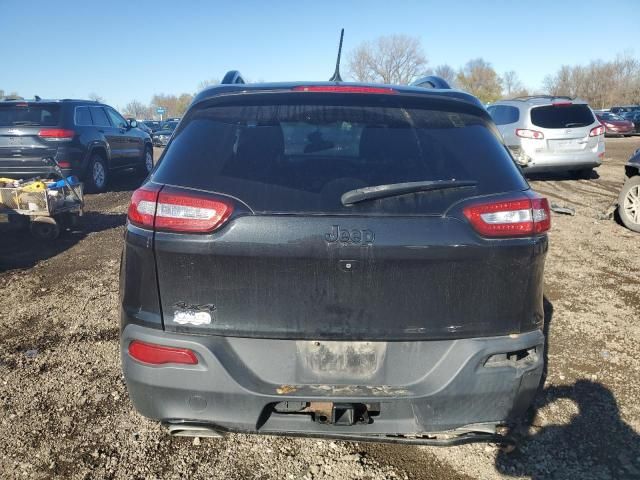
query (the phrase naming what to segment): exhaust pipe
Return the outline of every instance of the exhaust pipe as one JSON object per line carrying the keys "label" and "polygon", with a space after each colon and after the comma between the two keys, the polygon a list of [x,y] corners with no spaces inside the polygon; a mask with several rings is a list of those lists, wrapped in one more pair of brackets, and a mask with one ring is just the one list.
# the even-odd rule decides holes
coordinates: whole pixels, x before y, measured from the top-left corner
{"label": "exhaust pipe", "polygon": [[168,432],[171,436],[194,437],[219,438],[223,438],[224,434],[221,432],[211,427],[200,425],[183,423],[181,424],[167,424]]}

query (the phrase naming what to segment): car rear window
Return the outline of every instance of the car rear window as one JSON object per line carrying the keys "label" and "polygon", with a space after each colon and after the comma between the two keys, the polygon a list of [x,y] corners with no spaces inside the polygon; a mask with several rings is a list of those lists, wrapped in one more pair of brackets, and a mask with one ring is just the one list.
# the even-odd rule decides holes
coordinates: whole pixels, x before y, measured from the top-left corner
{"label": "car rear window", "polygon": [[0,104],[0,126],[58,126],[60,119],[60,105],[41,105],[30,103],[14,103],[12,104]]}
{"label": "car rear window", "polygon": [[[442,202],[449,204],[465,196],[527,189],[527,185],[485,118],[470,114],[436,110],[357,105],[307,104],[279,104],[275,105],[215,106],[197,109],[191,113],[176,132],[153,177],[156,182],[207,190],[231,195],[245,202],[257,213],[352,213],[419,214],[431,211],[424,202]],[[342,206],[341,194],[357,188],[405,182],[452,179],[478,181],[477,188],[413,195],[359,204],[356,208]]]}
{"label": "car rear window", "polygon": [[93,125],[98,126],[104,126],[108,127],[110,124],[107,115],[102,107],[90,107],[91,114],[93,121]]}
{"label": "car rear window", "polygon": [[595,120],[592,112],[587,104],[574,104],[566,105],[562,104],[560,105],[552,105],[536,107],[531,110],[531,120],[532,124],[542,128],[548,128],[550,129],[561,128],[584,127],[592,124]]}
{"label": "car rear window", "polygon": [[75,124],[79,126],[92,126],[93,124],[91,116],[88,107],[77,107],[75,110]]}
{"label": "car rear window", "polygon": [[519,120],[519,109],[515,107],[511,106],[491,106],[487,109],[489,112],[496,125],[504,125],[514,123]]}

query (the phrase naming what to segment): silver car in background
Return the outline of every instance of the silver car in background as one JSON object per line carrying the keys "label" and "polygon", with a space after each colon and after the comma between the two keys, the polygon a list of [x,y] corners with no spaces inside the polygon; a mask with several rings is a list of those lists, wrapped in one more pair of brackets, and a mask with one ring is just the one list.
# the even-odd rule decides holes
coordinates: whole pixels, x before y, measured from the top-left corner
{"label": "silver car in background", "polygon": [[605,151],[604,128],[597,119],[586,101],[567,97],[545,96],[529,96],[495,102],[488,106],[487,110],[493,118],[516,162],[521,166],[524,173],[562,171],[568,171],[580,178],[591,178],[592,170],[601,164]]}

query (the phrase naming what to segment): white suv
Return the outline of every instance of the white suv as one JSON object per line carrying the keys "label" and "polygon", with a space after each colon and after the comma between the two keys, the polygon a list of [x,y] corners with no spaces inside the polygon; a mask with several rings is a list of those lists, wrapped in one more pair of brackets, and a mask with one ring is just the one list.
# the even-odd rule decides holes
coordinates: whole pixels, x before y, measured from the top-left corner
{"label": "white suv", "polygon": [[567,97],[543,96],[530,96],[501,101],[488,106],[487,109],[495,122],[515,160],[522,168],[525,173],[534,172],[569,171],[582,178],[590,178],[593,169],[601,164],[605,152],[604,128],[597,119],[586,101]]}

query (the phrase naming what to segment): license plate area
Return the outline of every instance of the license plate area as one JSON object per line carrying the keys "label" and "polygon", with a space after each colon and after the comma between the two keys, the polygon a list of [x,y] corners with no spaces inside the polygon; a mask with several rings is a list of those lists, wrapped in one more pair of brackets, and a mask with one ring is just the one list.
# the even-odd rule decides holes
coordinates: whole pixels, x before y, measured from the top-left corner
{"label": "license plate area", "polygon": [[561,140],[550,140],[550,145],[553,150],[558,151],[572,151],[581,150],[585,147],[586,143],[581,139],[565,139]]}
{"label": "license plate area", "polygon": [[302,371],[315,381],[331,379],[335,383],[346,382],[355,378],[359,379],[372,377],[380,368],[384,360],[386,352],[386,342],[358,342],[336,341],[297,341],[297,348],[298,361]]}

